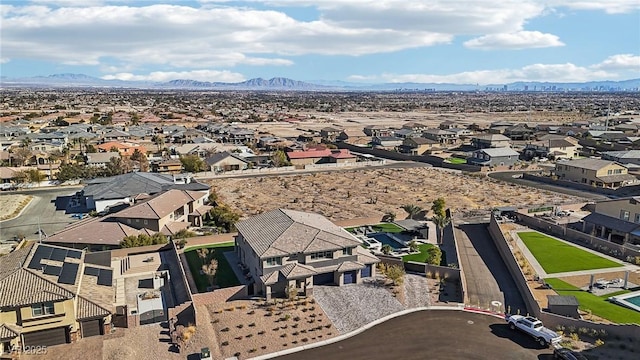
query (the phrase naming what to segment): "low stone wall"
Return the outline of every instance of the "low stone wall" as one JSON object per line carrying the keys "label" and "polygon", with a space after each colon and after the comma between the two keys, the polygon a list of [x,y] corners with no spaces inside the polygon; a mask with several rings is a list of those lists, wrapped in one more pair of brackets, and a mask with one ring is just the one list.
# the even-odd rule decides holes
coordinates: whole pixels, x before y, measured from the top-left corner
{"label": "low stone wall", "polygon": [[[458,265],[460,282],[463,301],[466,304],[469,300],[468,293],[466,292],[467,284],[465,275],[464,270],[460,261],[459,244],[457,238],[455,234],[455,225],[451,211],[447,209],[448,215],[451,220],[449,226],[447,227],[451,233],[450,235],[452,239],[455,248],[456,264]],[[447,254],[447,262],[449,262],[449,254]],[[447,230],[445,229],[445,235]]]}
{"label": "low stone wall", "polygon": [[187,250],[191,247],[210,244],[214,244],[230,242],[234,242],[237,231],[232,233],[228,233],[213,235],[200,236],[188,238],[186,240],[187,242],[183,250]]}
{"label": "low stone wall", "polygon": [[304,166],[304,170],[315,170],[335,168],[354,168],[374,166],[381,166],[386,164],[385,159],[380,161],[364,161],[360,162],[338,163],[314,164],[309,164]]}
{"label": "low stone wall", "polygon": [[111,258],[123,258],[127,256],[138,254],[142,254],[146,253],[170,250],[172,247],[171,243],[165,243],[167,244],[153,245],[129,248],[124,248],[111,250]]}
{"label": "low stone wall", "polygon": [[344,220],[333,221],[334,224],[341,227],[351,227],[369,225],[377,224],[382,222],[382,215],[377,215],[379,216],[374,216],[363,218],[348,219]]}
{"label": "low stone wall", "polygon": [[572,327],[576,329],[583,328],[600,330],[604,330],[607,334],[606,338],[613,336],[623,338],[640,338],[640,326],[637,324],[603,324],[581,319],[574,319],[555,314],[552,314],[540,308],[527,284],[526,279],[519,266],[500,227],[492,214],[489,229],[490,234],[501,256],[513,278],[528,308],[528,312],[543,321],[546,326],[552,329],[562,326],[566,328]]}
{"label": "low stone wall", "polygon": [[396,257],[383,255],[377,255],[381,262],[388,265],[392,265],[401,266],[408,272],[424,274],[430,273],[433,274],[439,274],[440,277],[445,277],[449,279],[461,279],[460,269],[457,269],[446,267],[411,261],[405,262],[401,259]]}

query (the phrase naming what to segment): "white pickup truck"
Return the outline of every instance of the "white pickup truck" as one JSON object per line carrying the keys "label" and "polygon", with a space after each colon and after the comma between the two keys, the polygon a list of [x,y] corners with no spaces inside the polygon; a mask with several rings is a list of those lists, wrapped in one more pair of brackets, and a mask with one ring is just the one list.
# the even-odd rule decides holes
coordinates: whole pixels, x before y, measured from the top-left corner
{"label": "white pickup truck", "polygon": [[514,315],[507,315],[505,318],[511,330],[515,330],[517,329],[533,337],[538,343],[544,347],[548,347],[550,345],[555,345],[561,341],[561,336],[555,332],[543,326],[542,322],[536,318],[530,316]]}

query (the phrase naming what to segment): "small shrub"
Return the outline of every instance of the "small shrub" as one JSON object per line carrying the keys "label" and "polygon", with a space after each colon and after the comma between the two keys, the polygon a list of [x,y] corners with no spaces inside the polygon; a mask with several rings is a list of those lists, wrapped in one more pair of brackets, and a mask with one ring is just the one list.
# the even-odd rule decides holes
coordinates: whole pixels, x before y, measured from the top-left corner
{"label": "small shrub", "polygon": [[311,306],[309,309],[310,311],[314,311],[315,310],[315,306]]}
{"label": "small shrub", "polygon": [[283,330],[288,328],[288,325],[284,325],[284,326],[279,327],[282,329],[283,329]]}
{"label": "small shrub", "polygon": [[301,318],[297,316],[292,319],[297,322],[300,321]]}
{"label": "small shrub", "polygon": [[250,311],[246,314],[251,315],[255,314],[255,310],[252,310]]}
{"label": "small shrub", "polygon": [[280,335],[280,337],[285,338],[288,336],[286,335],[288,334],[284,333]]}
{"label": "small shrub", "polygon": [[299,341],[296,340],[292,341],[292,345],[293,343],[294,345],[298,343],[298,342]]}
{"label": "small shrub", "polygon": [[258,335],[264,335],[266,332],[263,330],[262,330],[258,332]]}
{"label": "small shrub", "polygon": [[221,328],[221,332],[227,332],[230,330],[228,329],[230,328],[226,327],[222,329]]}
{"label": "small shrub", "polygon": [[308,342],[309,340],[309,339],[305,337],[306,338],[304,338],[300,341],[304,342]]}
{"label": "small shrub", "polygon": [[575,341],[579,341],[580,339],[578,334],[573,332],[569,334],[569,336],[571,339],[571,340]]}
{"label": "small shrub", "polygon": [[332,332],[327,333],[328,336],[331,336],[332,334]]}
{"label": "small shrub", "polygon": [[242,324],[241,324],[237,325],[238,330],[239,329],[242,329],[244,325]]}
{"label": "small shrub", "polygon": [[224,341],[220,344],[223,346],[228,346],[229,345],[228,341]]}
{"label": "small shrub", "polygon": [[251,323],[247,326],[251,327],[255,327],[256,326],[255,322]]}
{"label": "small shrub", "polygon": [[283,347],[287,347],[288,345],[289,344],[285,343],[284,342]]}
{"label": "small shrub", "polygon": [[249,338],[250,338],[254,335],[251,334],[249,334],[244,337]]}
{"label": "small shrub", "polygon": [[257,351],[257,349],[253,348],[247,351],[250,353],[253,353]]}
{"label": "small shrub", "polygon": [[225,310],[232,312],[235,310],[235,307],[231,307]]}
{"label": "small shrub", "polygon": [[271,330],[274,331],[274,332],[280,330],[280,328],[278,327],[276,327]]}
{"label": "small shrub", "polygon": [[291,315],[290,314],[286,314],[283,318],[284,320],[288,320],[291,319]]}
{"label": "small shrub", "polygon": [[318,335],[318,338],[322,338],[324,336],[322,335]]}
{"label": "small shrub", "polygon": [[243,336],[241,335],[234,338],[237,340],[242,340],[243,338]]}
{"label": "small shrub", "polygon": [[293,323],[292,328],[298,328],[298,324],[294,324]]}
{"label": "small shrub", "polygon": [[331,324],[326,324],[328,325],[323,326],[328,329],[331,328]]}
{"label": "small shrub", "polygon": [[265,345],[264,345],[260,347],[262,348],[260,349],[264,350],[268,347]]}
{"label": "small shrub", "polygon": [[238,352],[234,353],[235,358],[236,357],[238,357],[242,354],[239,352]]}
{"label": "small shrub", "polygon": [[315,318],[316,316],[316,314],[311,314],[309,315],[311,318]]}
{"label": "small shrub", "polygon": [[303,329],[299,332],[304,333],[308,332],[307,331],[306,329]]}
{"label": "small shrub", "polygon": [[219,323],[220,320],[219,319],[215,319],[211,321],[212,324],[216,324]]}

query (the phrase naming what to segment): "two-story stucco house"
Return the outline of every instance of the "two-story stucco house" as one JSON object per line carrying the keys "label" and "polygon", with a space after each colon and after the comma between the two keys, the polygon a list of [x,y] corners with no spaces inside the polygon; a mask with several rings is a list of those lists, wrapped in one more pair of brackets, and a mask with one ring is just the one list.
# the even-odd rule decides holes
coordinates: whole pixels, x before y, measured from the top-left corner
{"label": "two-story stucco house", "polygon": [[26,346],[49,346],[73,342],[81,338],[103,334],[110,329],[114,292],[112,285],[112,268],[88,263],[83,251],[41,244],[36,244],[22,248],[2,257],[0,264],[0,354],[6,354],[21,349]]}
{"label": "two-story stucco house", "polygon": [[277,209],[257,215],[236,224],[238,231],[235,241],[237,255],[241,263],[248,271],[253,280],[253,293],[264,295],[267,299],[284,294],[293,289],[299,293],[310,295],[314,285],[331,284],[341,285],[361,282],[363,278],[372,277],[375,273],[375,263],[379,262],[378,258],[360,246],[361,242],[357,238],[319,214],[309,213],[285,209]]}
{"label": "two-story stucco house", "polygon": [[640,245],[640,197],[628,197],[624,198],[602,200],[596,202],[594,211],[582,219],[583,225],[583,231],[619,244],[630,243],[636,245]]}
{"label": "two-story stucco house", "polygon": [[596,187],[611,188],[613,189],[637,183],[638,179],[634,176],[628,173],[628,169],[613,161],[587,158],[588,159],[576,159],[568,161],[560,161],[556,163],[555,170],[555,175],[560,179],[591,185]]}

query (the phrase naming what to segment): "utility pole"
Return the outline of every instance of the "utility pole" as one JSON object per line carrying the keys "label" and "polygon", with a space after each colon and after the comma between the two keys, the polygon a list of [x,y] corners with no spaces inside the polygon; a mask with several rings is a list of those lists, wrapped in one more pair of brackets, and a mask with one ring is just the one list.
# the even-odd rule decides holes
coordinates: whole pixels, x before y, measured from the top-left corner
{"label": "utility pole", "polygon": [[39,243],[42,243],[42,232],[40,224],[40,218],[38,215],[38,231],[39,239]]}

